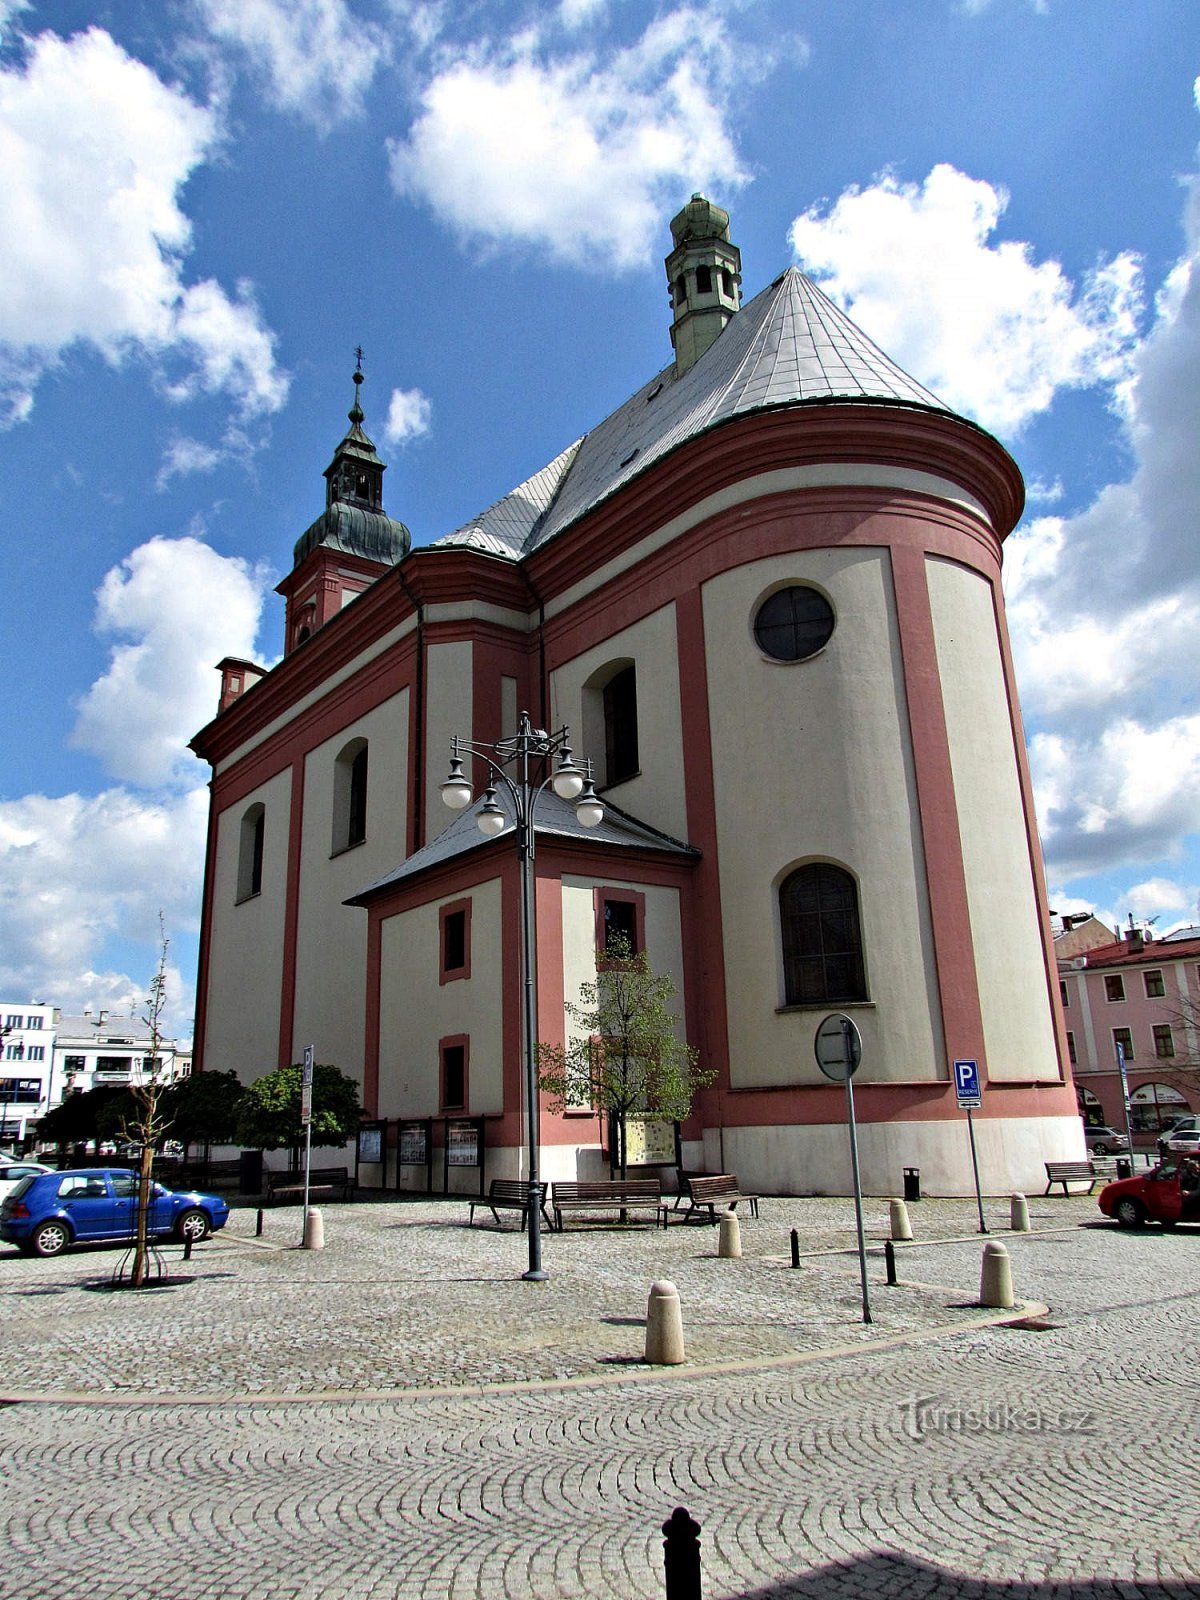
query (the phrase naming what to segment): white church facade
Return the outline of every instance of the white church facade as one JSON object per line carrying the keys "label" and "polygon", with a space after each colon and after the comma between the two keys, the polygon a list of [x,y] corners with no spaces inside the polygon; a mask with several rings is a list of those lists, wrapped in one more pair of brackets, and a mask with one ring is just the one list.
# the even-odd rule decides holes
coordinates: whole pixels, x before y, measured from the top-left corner
{"label": "white church facade", "polygon": [[[455,735],[490,744],[515,732],[522,711],[545,730],[569,726],[577,760],[592,758],[605,821],[589,830],[549,794],[539,805],[535,885],[537,1037],[562,1042],[565,1005],[594,974],[608,928],[622,929],[676,985],[686,1036],[715,1075],[680,1132],[685,1167],[730,1172],[762,1192],[847,1192],[850,1176],[844,1092],[817,1068],[813,1036],[830,1012],[852,1016],[864,1044],[855,1090],[864,1186],[896,1193],[906,1165],[936,1194],[971,1190],[970,1148],[951,1079],[955,1059],[978,1061],[984,1089],[974,1126],[984,1189],[999,1193],[1044,1182],[1043,1161],[1083,1157],[1082,1132],[1064,1047],[1053,946],[1000,584],[1001,548],[1024,506],[1021,474],[1003,446],[902,373],[800,271],[789,269],[745,307],[726,213],[698,196],[671,223],[672,364],[551,464],[459,529],[419,549],[383,510],[382,471],[357,400],[327,475],[326,509],[300,540],[286,580],[286,655],[269,673],[245,661],[222,662],[221,711],[192,743],[213,771],[198,997],[196,1064],[251,1078],[314,1049],[360,1079],[367,1113],[389,1125],[431,1118],[435,1144],[454,1118],[483,1119],[488,1177],[523,1172],[519,866],[511,827],[489,839],[474,825],[486,782],[482,763],[469,768],[476,804],[455,818],[440,800]],[[601,1176],[605,1130],[592,1108],[540,1110],[542,1178]],[[394,1147],[379,1181],[398,1181]]]}

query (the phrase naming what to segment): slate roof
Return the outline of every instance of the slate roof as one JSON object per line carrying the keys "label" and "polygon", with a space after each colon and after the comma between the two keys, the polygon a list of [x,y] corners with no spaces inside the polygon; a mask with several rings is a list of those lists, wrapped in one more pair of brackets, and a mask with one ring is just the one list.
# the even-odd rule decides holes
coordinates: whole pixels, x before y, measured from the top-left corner
{"label": "slate roof", "polygon": [[778,407],[848,402],[913,407],[953,415],[949,408],[899,368],[803,273],[791,267],[733,317],[704,355],[681,376],[668,366],[599,425],[526,482],[435,544],[433,548],[463,545],[515,560],[550,540],[672,450],[738,416]]}
{"label": "slate roof", "polygon": [[[574,839],[644,851],[666,852],[687,859],[699,859],[700,852],[695,847],[675,839],[623,812],[602,796],[606,816],[598,826],[586,829],[576,818],[574,803],[560,799],[550,788],[539,797],[534,814],[535,837],[539,839]],[[457,814],[440,834],[390,872],[343,903],[362,906],[384,889],[494,842],[480,831],[475,820],[483,803],[482,793],[472,806]],[[511,799],[502,787],[496,790],[496,801],[509,819],[508,826],[495,838],[510,840],[516,825]]]}

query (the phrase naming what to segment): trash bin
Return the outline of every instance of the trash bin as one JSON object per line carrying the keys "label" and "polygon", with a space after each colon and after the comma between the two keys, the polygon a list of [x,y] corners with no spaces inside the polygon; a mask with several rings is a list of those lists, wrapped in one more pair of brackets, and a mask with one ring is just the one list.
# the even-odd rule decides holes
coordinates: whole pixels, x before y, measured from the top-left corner
{"label": "trash bin", "polygon": [[239,1159],[239,1195],[261,1195],[263,1188],[263,1150],[254,1149],[241,1151]]}
{"label": "trash bin", "polygon": [[921,1200],[919,1168],[911,1167],[905,1167],[903,1171],[904,1181],[904,1198],[905,1202]]}
{"label": "trash bin", "polygon": [[1116,1160],[1116,1175],[1118,1180],[1130,1178],[1133,1174],[1132,1161],[1131,1157],[1118,1157]]}

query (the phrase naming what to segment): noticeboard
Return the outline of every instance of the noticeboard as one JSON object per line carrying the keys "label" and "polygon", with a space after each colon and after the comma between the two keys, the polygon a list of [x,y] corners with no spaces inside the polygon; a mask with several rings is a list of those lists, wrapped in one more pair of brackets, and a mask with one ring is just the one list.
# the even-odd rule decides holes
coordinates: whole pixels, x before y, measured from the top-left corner
{"label": "noticeboard", "polygon": [[357,1157],[360,1164],[380,1164],[383,1160],[383,1146],[384,1124],[362,1126],[357,1133]]}
{"label": "noticeboard", "polygon": [[480,1129],[475,1121],[447,1122],[446,1145],[446,1158],[448,1166],[465,1167],[474,1167],[480,1164]]}
{"label": "noticeboard", "polygon": [[673,1121],[627,1116],[625,1130],[625,1156],[629,1166],[674,1165],[677,1159],[676,1128]]}
{"label": "noticeboard", "polygon": [[400,1122],[398,1129],[398,1161],[401,1166],[416,1165],[428,1165],[430,1157],[429,1141],[430,1127],[427,1121]]}

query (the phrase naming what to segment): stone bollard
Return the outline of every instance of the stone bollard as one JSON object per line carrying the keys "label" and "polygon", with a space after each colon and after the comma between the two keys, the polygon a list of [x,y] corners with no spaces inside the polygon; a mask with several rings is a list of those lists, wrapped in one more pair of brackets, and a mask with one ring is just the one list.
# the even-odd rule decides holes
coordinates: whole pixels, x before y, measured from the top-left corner
{"label": "stone bollard", "polygon": [[660,1279],[651,1285],[647,1308],[645,1354],[646,1363],[657,1365],[674,1365],[685,1361],[681,1306],[678,1291],[674,1283]]}
{"label": "stone bollard", "polygon": [[1011,1261],[1006,1247],[1000,1242],[989,1242],[984,1248],[982,1261],[980,1303],[983,1307],[1010,1308],[1014,1307]]}
{"label": "stone bollard", "polygon": [[907,1206],[904,1200],[894,1198],[889,1201],[890,1221],[890,1231],[892,1240],[911,1241],[913,1237]]}
{"label": "stone bollard", "polygon": [[739,1220],[735,1212],[731,1209],[724,1212],[720,1219],[718,1253],[719,1258],[740,1259],[742,1255]]}
{"label": "stone bollard", "polygon": [[304,1226],[303,1245],[304,1249],[320,1250],[324,1248],[323,1220],[320,1210],[311,1207],[306,1213]]}
{"label": "stone bollard", "polygon": [[1015,1232],[1030,1232],[1030,1222],[1027,1198],[1023,1194],[1015,1193],[1010,1198],[1010,1229]]}

